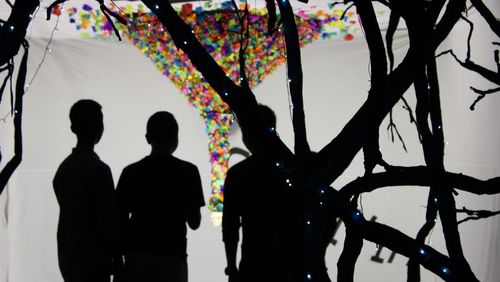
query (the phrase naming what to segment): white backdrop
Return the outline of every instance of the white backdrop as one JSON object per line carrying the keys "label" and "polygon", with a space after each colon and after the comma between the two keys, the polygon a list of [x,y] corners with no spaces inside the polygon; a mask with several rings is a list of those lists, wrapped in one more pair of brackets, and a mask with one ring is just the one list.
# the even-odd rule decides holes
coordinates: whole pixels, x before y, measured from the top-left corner
{"label": "white backdrop", "polygon": [[[55,170],[74,145],[75,139],[69,129],[68,110],[75,101],[82,98],[96,99],[104,108],[105,132],[95,151],[110,165],[116,182],[123,167],[147,154],[149,150],[144,138],[146,119],[157,110],[169,110],[176,116],[180,126],[180,146],[174,155],[197,164],[202,175],[205,197],[210,193],[210,171],[206,136],[203,123],[196,109],[190,106],[168,79],[162,76],[151,62],[128,42],[107,42],[95,40],[59,39],[52,42],[51,50],[25,98],[23,161],[0,198],[0,281],[19,282],[62,282],[57,265],[56,236],[58,209],[51,184]],[[363,38],[352,41],[320,41],[304,48],[302,53],[305,78],[305,106],[309,138],[312,148],[317,151],[336,135],[364,101],[368,87],[368,53]],[[500,95],[487,96],[472,113],[468,108],[475,97],[467,88],[472,85],[484,89],[494,86],[480,77],[460,68],[449,56],[438,59],[440,74],[445,135],[448,143],[446,150],[446,165],[448,170],[467,174],[483,179],[500,175],[500,136],[498,129]],[[378,221],[398,228],[413,237],[424,220],[427,188],[386,188],[363,197],[364,214],[368,217],[375,215]],[[500,241],[500,217],[460,224],[465,254],[480,281],[500,282]],[[191,282],[224,282],[225,259],[220,227],[211,224],[209,211],[204,208],[202,225],[198,231],[188,233],[189,275]],[[286,85],[285,69],[281,67],[254,90],[258,100],[274,108],[278,117],[278,130],[287,145],[292,147],[292,133]],[[356,281],[405,281],[407,260],[397,254],[389,264],[390,251],[383,249],[380,255],[384,263],[371,262],[371,258],[375,253],[375,244],[367,242],[359,259],[356,274]],[[410,152],[405,153],[399,143],[391,144],[385,131],[386,121],[381,128],[381,143],[384,156],[390,163],[405,165],[424,164],[413,124],[409,124],[407,114],[399,103],[394,113]],[[484,27],[477,27],[473,42],[472,59],[494,70],[493,51],[490,42],[498,39]],[[465,206],[471,209],[500,209],[500,197],[477,196],[462,192],[457,198],[457,207]],[[46,38],[30,37],[30,78],[40,62],[47,42]],[[337,259],[340,254],[344,232],[341,226],[335,238],[339,243],[330,246],[326,257],[331,277],[335,281]],[[447,43],[463,59],[467,26],[461,22]],[[12,137],[11,118],[0,126],[4,164],[12,152]],[[359,155],[351,166],[334,185],[338,187],[362,174],[362,161]],[[439,223],[432,235],[432,246],[446,253]],[[401,56],[405,50],[404,37],[397,39],[397,54]],[[432,274],[424,272],[422,281],[441,281]],[[242,146],[237,131],[231,139],[234,145]],[[500,3],[489,3],[497,15],[500,10]],[[7,100],[2,103],[1,114],[8,112]],[[408,100],[414,101],[408,92]]]}

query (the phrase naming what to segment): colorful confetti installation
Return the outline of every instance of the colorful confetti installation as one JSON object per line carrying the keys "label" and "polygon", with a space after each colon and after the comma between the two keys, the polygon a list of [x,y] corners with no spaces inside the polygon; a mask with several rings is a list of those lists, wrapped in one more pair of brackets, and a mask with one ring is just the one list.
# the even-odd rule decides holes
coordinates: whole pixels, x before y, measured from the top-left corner
{"label": "colorful confetti installation", "polygon": [[[194,67],[187,56],[175,47],[173,41],[157,17],[141,4],[134,6],[128,4],[119,8],[115,6],[115,10],[128,20],[128,26],[116,25],[124,36],[129,40],[145,55],[152,60],[156,67],[178,87],[190,104],[200,110],[202,117],[205,121],[209,142],[210,161],[212,166],[212,193],[208,205],[211,211],[221,212],[223,207],[223,184],[228,167],[229,153],[229,130],[233,120],[228,107]],[[205,2],[204,6],[193,8],[192,4],[184,4],[178,11],[183,20],[192,27],[193,33],[226,73],[234,81],[240,80],[238,59],[240,26],[237,16],[230,2],[217,3]],[[278,29],[271,37],[267,32],[267,9],[250,8],[249,22],[250,28],[250,36],[246,54],[246,71],[250,86],[254,87],[260,83],[280,65],[286,62],[283,29]],[[307,11],[301,10],[295,11],[301,47],[320,38],[324,39],[339,38],[350,41],[360,30],[357,15],[351,11],[346,13],[341,9],[334,9],[330,11]],[[115,40],[112,27],[98,8],[85,4],[80,8],[68,8],[70,23],[74,24],[81,37]]]}
{"label": "colorful confetti installation", "polygon": [[223,188],[225,176],[228,168],[228,163],[230,155],[229,147],[229,134],[230,128],[233,122],[233,115],[229,114],[213,112],[204,113],[203,115],[206,125],[206,132],[209,138],[209,146],[211,169],[211,174],[212,192],[209,201],[209,209],[213,211],[222,212],[224,199]]}

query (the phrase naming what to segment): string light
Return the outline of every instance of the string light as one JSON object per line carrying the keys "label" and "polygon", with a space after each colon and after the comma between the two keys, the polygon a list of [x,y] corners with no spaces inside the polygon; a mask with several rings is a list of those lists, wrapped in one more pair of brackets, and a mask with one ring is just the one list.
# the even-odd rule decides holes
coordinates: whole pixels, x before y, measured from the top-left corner
{"label": "string light", "polygon": [[309,272],[306,276],[308,280],[311,280],[312,278],[312,276]]}
{"label": "string light", "polygon": [[12,25],[10,26],[9,27],[9,31],[12,32],[14,31],[14,26]]}
{"label": "string light", "polygon": [[441,269],[444,274],[448,274],[449,273],[449,269],[446,267],[444,267]]}
{"label": "string light", "polygon": [[361,218],[361,212],[358,210],[356,210],[353,215],[354,220],[360,220]]}
{"label": "string light", "polygon": [[157,4],[155,5],[155,9],[159,10],[157,9],[159,9],[159,5]]}
{"label": "string light", "polygon": [[424,249],[423,248],[419,248],[419,252],[421,255],[425,255],[426,253]]}

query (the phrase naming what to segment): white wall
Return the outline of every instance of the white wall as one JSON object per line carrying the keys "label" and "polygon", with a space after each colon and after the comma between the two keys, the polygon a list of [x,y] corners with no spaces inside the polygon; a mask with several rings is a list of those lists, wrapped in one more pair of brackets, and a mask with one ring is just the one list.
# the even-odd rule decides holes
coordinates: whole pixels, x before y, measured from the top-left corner
{"label": "white wall", "polygon": [[[51,181],[57,166],[70,151],[75,141],[69,129],[68,110],[77,99],[90,98],[99,101],[103,106],[105,129],[103,139],[96,149],[101,158],[111,166],[116,182],[123,167],[148,153],[148,147],[144,139],[146,119],[156,110],[169,110],[177,117],[180,127],[180,145],[175,155],[197,164],[202,175],[204,190],[207,200],[210,192],[210,170],[204,125],[196,109],[190,106],[175,87],[131,44],[90,40],[56,40],[51,45],[52,49],[25,98],[24,131],[25,148],[23,162],[0,198],[0,264],[6,253],[5,226],[4,218],[8,215],[9,282],[56,282],[61,280],[57,265],[56,234],[58,207],[52,190]],[[322,41],[303,48],[303,66],[305,78],[304,93],[309,140],[313,149],[318,150],[339,132],[365,99],[368,88],[368,56],[365,44],[361,38],[352,42]],[[500,105],[500,95],[492,95],[482,101],[473,113],[467,109],[476,97],[467,89],[471,85],[480,88],[491,88],[493,85],[461,68],[449,56],[439,59],[445,137],[448,142],[446,149],[446,163],[448,170],[460,172],[484,179],[500,175],[500,135],[498,131],[498,109]],[[427,188],[387,188],[362,197],[365,216],[377,215],[379,221],[401,229],[412,237],[424,221]],[[500,217],[465,223],[460,226],[466,256],[480,281],[500,282],[500,244],[497,239],[500,235]],[[191,282],[220,282],[226,279],[223,273],[225,262],[220,228],[211,224],[209,211],[204,208],[202,225],[199,230],[188,234],[189,274]],[[255,89],[258,100],[271,106],[278,115],[278,130],[287,145],[293,148],[291,123],[288,108],[285,71],[283,66]],[[397,255],[392,263],[386,263],[390,253],[387,249],[382,250],[383,265],[369,261],[375,251],[375,244],[367,242],[359,259],[356,275],[356,281],[404,281],[407,260]],[[409,165],[424,164],[413,124],[409,124],[406,112],[398,104],[394,113],[410,152],[405,153],[399,144],[391,144],[386,137],[385,122],[381,128],[381,140],[384,157],[391,163]],[[472,59],[493,69],[493,49],[489,42],[496,39],[491,32],[482,32],[484,25],[474,35]],[[472,209],[500,209],[500,197],[476,196],[463,192],[457,198],[457,207],[465,206]],[[327,257],[331,278],[335,278],[337,259],[340,253],[344,234],[341,227],[335,238],[340,242],[329,248]],[[31,38],[30,77],[42,56],[47,40]],[[10,119],[1,124],[3,163],[8,159],[11,146]],[[359,155],[349,170],[334,184],[337,188],[362,173],[362,162]],[[467,26],[461,24],[447,44],[456,48],[464,46]],[[437,226],[432,235],[432,246],[445,252],[441,231]],[[424,273],[423,281],[439,281],[433,274]],[[402,47],[396,52],[401,56],[405,50],[403,35],[397,42]],[[233,144],[241,146],[238,133],[232,138]],[[500,12],[500,4],[496,3],[493,11]],[[2,103],[2,114],[6,111],[6,103]],[[465,51],[457,49],[462,59]],[[0,267],[0,282],[4,278]],[[411,92],[406,96],[412,101]],[[9,213],[2,213],[5,206]]]}

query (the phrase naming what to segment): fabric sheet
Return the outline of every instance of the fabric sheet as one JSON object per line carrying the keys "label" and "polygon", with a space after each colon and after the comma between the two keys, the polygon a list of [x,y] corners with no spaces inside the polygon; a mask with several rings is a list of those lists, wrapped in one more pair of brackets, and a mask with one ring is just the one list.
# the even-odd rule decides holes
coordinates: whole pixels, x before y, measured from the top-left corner
{"label": "fabric sheet", "polygon": [[[130,43],[72,38],[60,38],[53,41],[42,65],[26,94],[23,120],[24,150],[23,161],[0,198],[0,282],[62,282],[57,263],[56,235],[58,208],[51,182],[58,165],[74,146],[75,140],[69,128],[69,108],[77,99],[88,98],[97,100],[103,107],[105,130],[102,140],[96,147],[97,153],[112,169],[115,182],[126,165],[149,153],[149,148],[144,137],[147,118],[157,110],[171,111],[178,119],[180,130],[180,143],[175,155],[197,165],[201,174],[205,196],[210,195],[210,167],[208,161],[207,137],[198,111],[189,105],[170,81],[159,73],[154,65]],[[366,43],[360,38],[352,41],[319,41],[302,49],[306,122],[312,149],[319,150],[338,134],[366,98],[369,87],[369,61]],[[450,56],[438,58],[446,148],[445,164],[448,170],[486,179],[500,175],[500,134],[498,130],[498,109],[500,105],[500,95],[487,96],[472,113],[468,108],[476,96],[469,90],[469,86],[485,89],[494,87],[479,76],[460,68]],[[400,229],[410,236],[414,236],[424,221],[428,188],[420,187],[399,187],[382,189],[362,196],[362,205],[365,216]],[[480,281],[500,282],[500,241],[500,216],[478,221],[472,221],[459,225],[465,254]],[[220,226],[212,225],[209,211],[204,209],[200,230],[188,232],[188,254],[189,278],[191,282],[224,282],[225,257]],[[404,281],[406,276],[406,259],[370,242],[365,243],[356,268],[355,281]],[[414,124],[409,123],[408,115],[400,102],[394,109],[394,117],[409,150],[406,154],[398,141],[391,143],[386,130],[387,120],[381,126],[381,148],[387,162],[399,165],[418,165],[424,163]],[[293,139],[286,85],[286,72],[283,65],[255,89],[257,99],[275,110],[278,118],[278,132],[288,146],[293,149]],[[492,41],[499,40],[480,22],[474,34],[472,59],[494,70]],[[500,196],[478,196],[462,192],[456,198],[458,208],[500,210]],[[50,27],[46,27],[45,38],[28,33],[31,47],[30,52],[28,79],[32,78],[43,57]],[[327,264],[332,281],[336,276],[336,263],[342,249],[344,229],[340,226],[327,252]],[[461,22],[441,49],[454,48],[459,57],[464,58],[467,32],[467,25]],[[12,153],[12,120],[8,117],[5,123],[0,123],[2,158],[2,167]],[[337,188],[363,174],[361,153],[345,173],[333,185]],[[430,245],[446,254],[439,219],[430,239]],[[397,58],[401,59],[407,48],[405,34],[400,34],[395,42]],[[233,147],[244,148],[239,130],[235,126],[230,140]],[[441,281],[434,274],[423,271],[422,281]],[[500,12],[500,4],[487,2],[496,15]],[[1,113],[8,113],[7,100],[2,105]],[[405,95],[412,104],[414,100],[411,90]],[[233,156],[231,165],[240,160],[242,156]],[[6,10],[2,5],[2,19]],[[256,198],[261,191],[255,190]]]}

